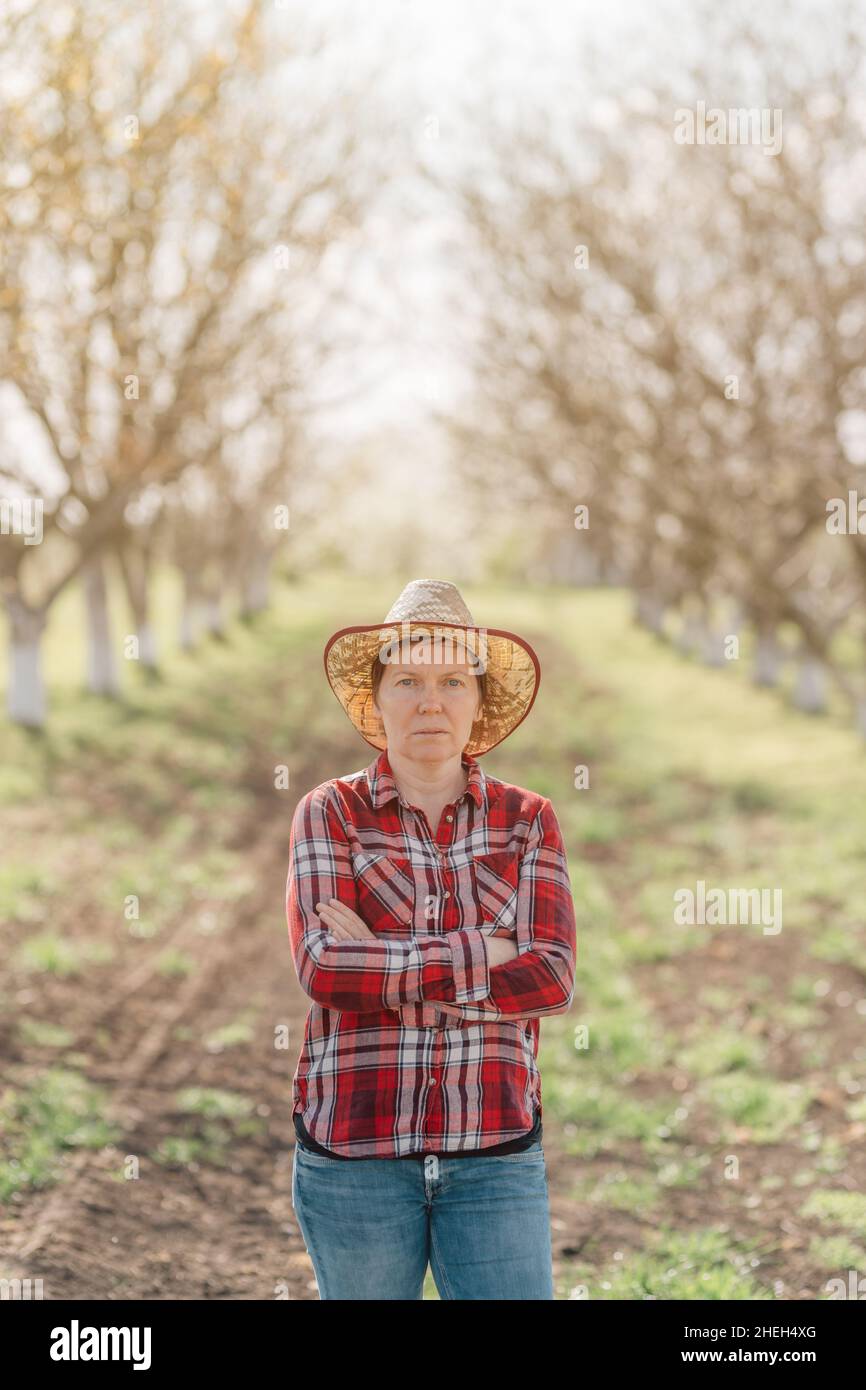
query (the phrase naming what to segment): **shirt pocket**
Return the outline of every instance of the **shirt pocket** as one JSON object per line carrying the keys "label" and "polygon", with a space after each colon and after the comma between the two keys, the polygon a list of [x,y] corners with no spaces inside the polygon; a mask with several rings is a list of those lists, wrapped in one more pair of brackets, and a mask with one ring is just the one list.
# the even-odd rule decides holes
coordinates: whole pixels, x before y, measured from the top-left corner
{"label": "shirt pocket", "polygon": [[519,860],[516,853],[509,851],[498,851],[474,856],[472,862],[473,881],[476,898],[481,911],[482,919],[480,929],[491,933],[497,929],[517,934],[517,911],[519,884]]}
{"label": "shirt pocket", "polygon": [[358,912],[372,932],[392,931],[411,934],[415,913],[415,879],[410,863],[407,859],[372,853],[356,853],[352,856],[358,903]]}

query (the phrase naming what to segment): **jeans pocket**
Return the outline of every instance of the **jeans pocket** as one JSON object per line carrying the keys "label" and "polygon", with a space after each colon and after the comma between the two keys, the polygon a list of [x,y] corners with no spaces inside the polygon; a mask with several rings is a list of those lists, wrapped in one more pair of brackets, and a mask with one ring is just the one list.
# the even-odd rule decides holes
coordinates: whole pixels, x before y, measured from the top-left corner
{"label": "jeans pocket", "polygon": [[510,1154],[491,1156],[497,1158],[502,1162],[529,1161],[535,1160],[544,1162],[543,1140],[538,1139],[526,1149]]}
{"label": "jeans pocket", "polygon": [[338,1166],[347,1160],[319,1154],[305,1146],[296,1135],[295,1144],[296,1155],[305,1163],[314,1166]]}

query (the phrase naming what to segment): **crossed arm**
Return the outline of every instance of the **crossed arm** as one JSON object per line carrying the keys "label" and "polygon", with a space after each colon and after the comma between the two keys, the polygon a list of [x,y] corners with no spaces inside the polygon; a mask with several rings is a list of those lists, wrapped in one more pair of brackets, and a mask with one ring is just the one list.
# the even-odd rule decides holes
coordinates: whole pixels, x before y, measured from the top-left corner
{"label": "crossed arm", "polygon": [[549,800],[544,800],[534,821],[520,865],[517,910],[517,957],[491,967],[484,932],[474,927],[398,940],[376,937],[335,941],[317,913],[316,905],[333,897],[356,912],[356,898],[351,852],[340,812],[327,785],[308,792],[297,805],[292,824],[286,903],[290,943],[301,987],[320,1005],[338,1010],[364,1011],[424,1002],[465,1021],[489,1021],[563,1013],[571,1006],[576,955],[576,922],[561,833]]}

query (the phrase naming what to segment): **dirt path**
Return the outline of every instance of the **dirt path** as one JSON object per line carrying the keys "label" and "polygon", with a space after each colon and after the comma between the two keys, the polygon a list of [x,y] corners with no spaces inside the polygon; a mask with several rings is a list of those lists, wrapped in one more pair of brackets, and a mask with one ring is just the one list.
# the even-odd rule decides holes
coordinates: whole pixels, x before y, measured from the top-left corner
{"label": "dirt path", "polygon": [[[92,1026],[111,1029],[113,1060],[90,1068],[88,1079],[102,1085],[111,1097],[112,1116],[123,1125],[123,1142],[116,1148],[76,1150],[61,1184],[40,1193],[27,1193],[2,1220],[5,1271],[43,1279],[46,1298],[270,1298],[281,1284],[294,1298],[315,1296],[311,1271],[291,1209],[291,1080],[307,1007],[292,966],[281,902],[287,867],[288,826],[284,801],[261,819],[262,830],[253,854],[258,892],[240,906],[230,931],[214,939],[199,967],[167,1006],[160,973],[117,982],[107,1003],[91,998]],[[188,1086],[215,1088],[248,1097],[263,1125],[260,1134],[232,1140],[224,1169],[206,1162],[164,1166],[148,1157],[164,1139],[183,1133],[190,1120],[175,1109],[176,1090]],[[254,1006],[253,1036],[249,1042],[209,1054],[203,1039]],[[126,1156],[141,1156],[138,1179],[117,1179]],[[274,1048],[274,1028],[287,1023],[290,1042],[287,1051]]]}

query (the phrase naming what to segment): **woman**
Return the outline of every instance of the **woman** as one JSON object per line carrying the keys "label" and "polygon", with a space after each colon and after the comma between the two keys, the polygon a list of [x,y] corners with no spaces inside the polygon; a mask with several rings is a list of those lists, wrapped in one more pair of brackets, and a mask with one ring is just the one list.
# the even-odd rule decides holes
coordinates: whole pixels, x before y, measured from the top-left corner
{"label": "woman", "polygon": [[477,759],[518,727],[534,703],[540,677],[538,659],[527,641],[499,629],[478,629],[454,584],[417,579],[408,584],[382,623],[340,629],[325,645],[325,674],[351,722],[380,755],[364,770],[324,782],[301,797],[291,827],[287,906],[290,943],[300,984],[313,1001],[293,1082],[294,1157],[292,1201],[323,1299],[421,1299],[428,1261],[442,1299],[553,1299],[552,1263],[538,1055],[539,1017],[567,1012],[573,995],[577,931],[565,853],[556,817],[548,798],[484,774]]}

